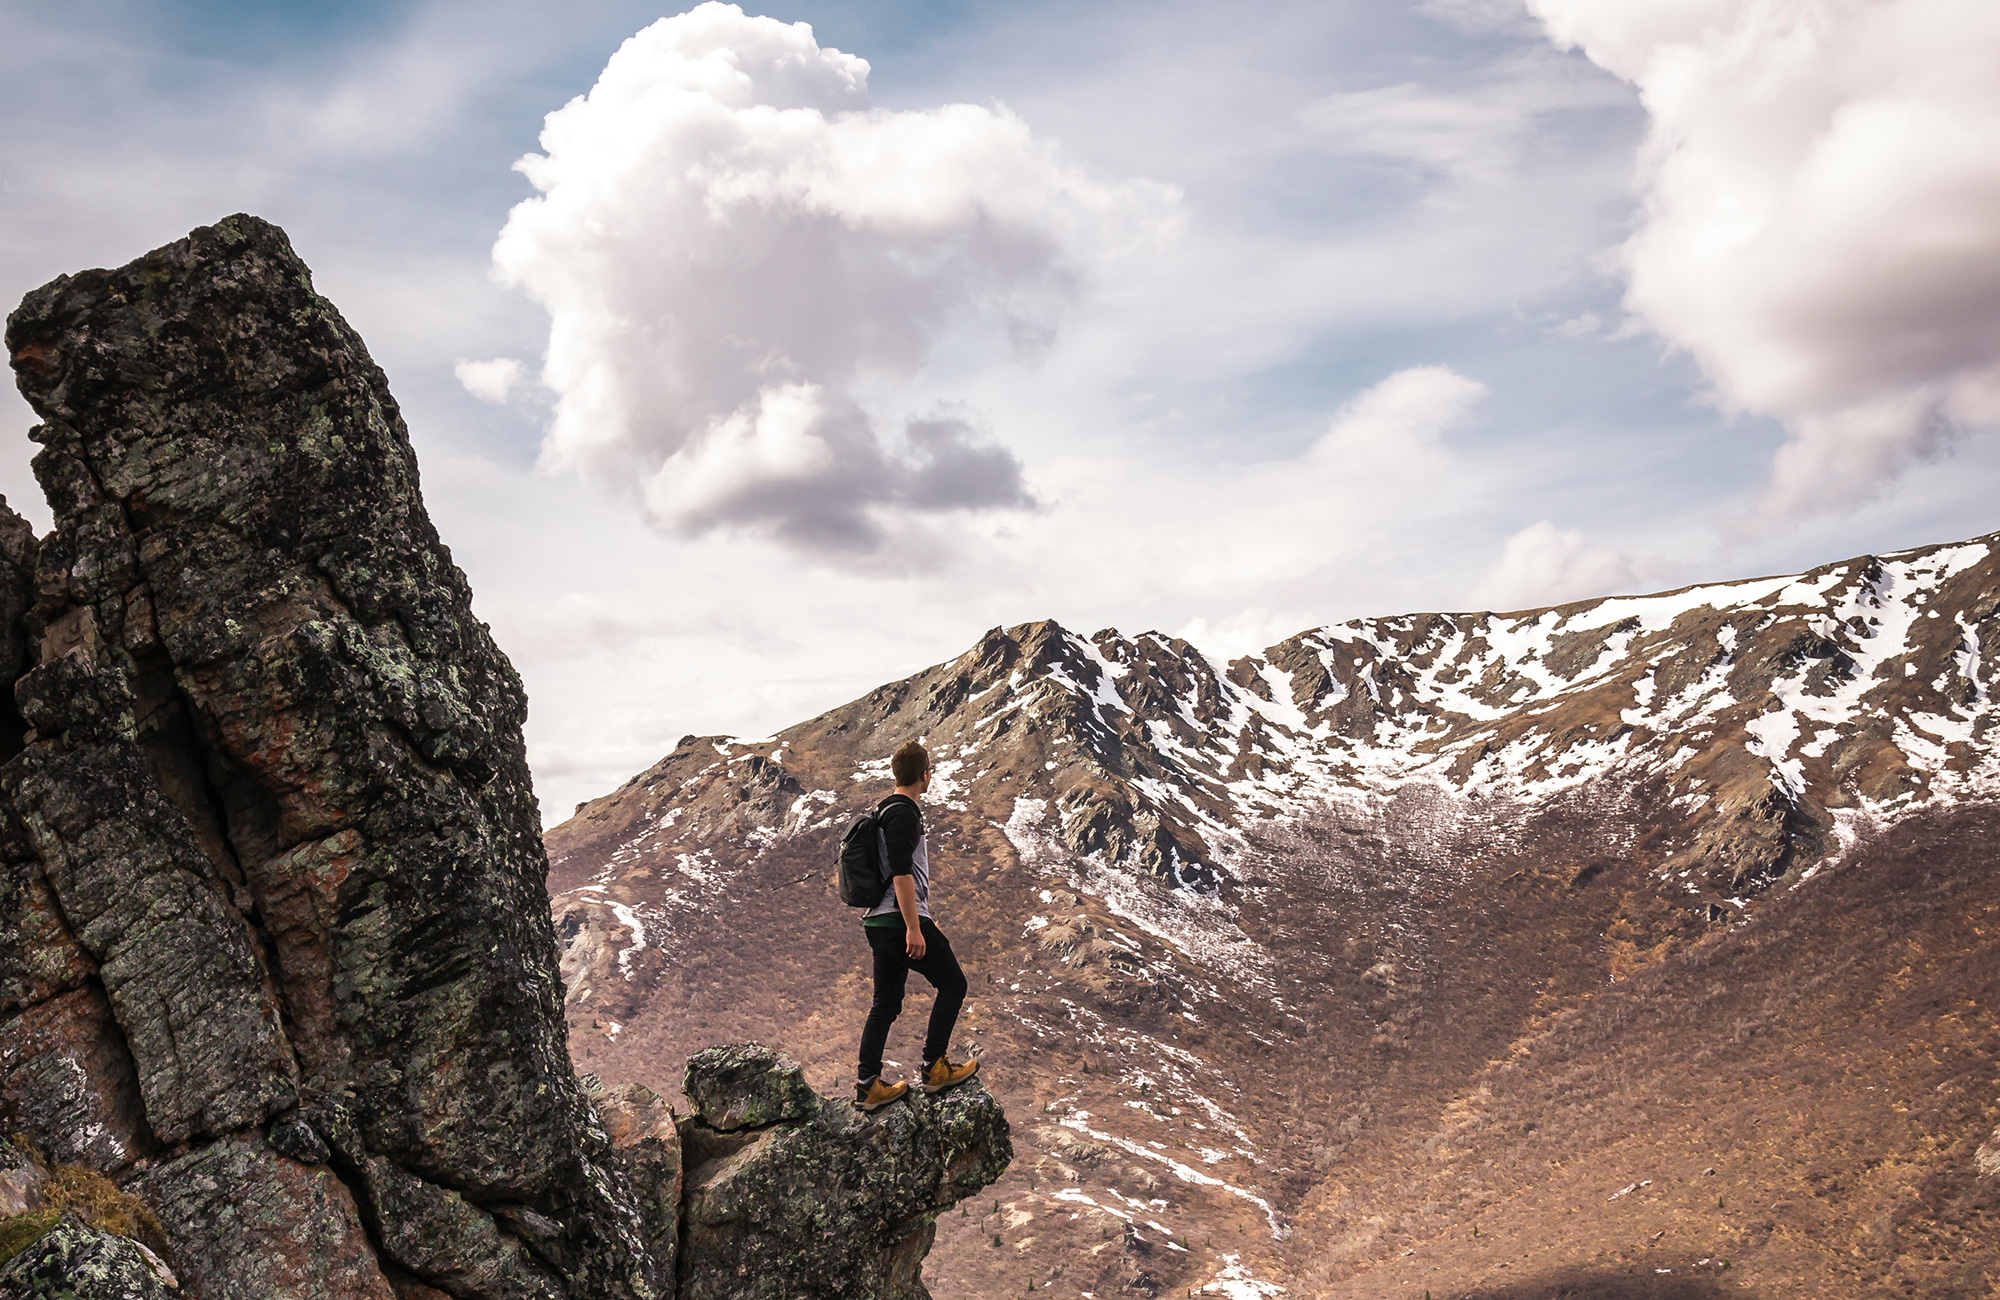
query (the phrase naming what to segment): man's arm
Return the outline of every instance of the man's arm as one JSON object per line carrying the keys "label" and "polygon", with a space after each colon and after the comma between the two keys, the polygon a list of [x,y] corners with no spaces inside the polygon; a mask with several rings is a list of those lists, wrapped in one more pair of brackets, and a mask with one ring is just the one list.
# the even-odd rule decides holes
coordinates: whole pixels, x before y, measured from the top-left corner
{"label": "man's arm", "polygon": [[921,930],[913,876],[901,873],[892,879],[899,911],[906,925],[906,953],[910,960],[921,960],[925,954],[926,943]]}

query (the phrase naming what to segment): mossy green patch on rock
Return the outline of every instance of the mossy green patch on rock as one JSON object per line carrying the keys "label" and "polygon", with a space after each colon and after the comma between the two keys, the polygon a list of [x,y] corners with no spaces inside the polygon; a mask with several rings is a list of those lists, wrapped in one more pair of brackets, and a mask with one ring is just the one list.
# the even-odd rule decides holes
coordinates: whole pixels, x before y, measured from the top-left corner
{"label": "mossy green patch on rock", "polygon": [[62,1210],[41,1209],[0,1218],[0,1263],[5,1263],[39,1240],[62,1216]]}
{"label": "mossy green patch on rock", "polygon": [[170,1247],[156,1215],[142,1200],[120,1189],[105,1176],[80,1166],[58,1165],[50,1168],[42,1192],[46,1209],[74,1213],[94,1229],[142,1242],[159,1255],[166,1256]]}
{"label": "mossy green patch on rock", "polygon": [[0,1219],[0,1264],[12,1259],[42,1238],[64,1215],[71,1215],[94,1231],[141,1242],[161,1257],[168,1253],[168,1243],[157,1218],[143,1201],[122,1190],[99,1172],[71,1164],[47,1164],[34,1145],[16,1136],[10,1145],[39,1172],[30,1209]]}

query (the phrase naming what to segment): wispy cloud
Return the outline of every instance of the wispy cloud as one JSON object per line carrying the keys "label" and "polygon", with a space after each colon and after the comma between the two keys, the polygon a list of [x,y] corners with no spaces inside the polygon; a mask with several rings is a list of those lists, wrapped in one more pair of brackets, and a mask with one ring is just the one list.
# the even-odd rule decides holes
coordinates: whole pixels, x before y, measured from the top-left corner
{"label": "wispy cloud", "polygon": [[1664,567],[1656,561],[1637,560],[1616,548],[1590,546],[1579,529],[1560,529],[1545,519],[1508,537],[1498,558],[1467,593],[1466,603],[1475,608],[1509,611],[1620,593],[1632,594],[1646,589],[1661,576]]}

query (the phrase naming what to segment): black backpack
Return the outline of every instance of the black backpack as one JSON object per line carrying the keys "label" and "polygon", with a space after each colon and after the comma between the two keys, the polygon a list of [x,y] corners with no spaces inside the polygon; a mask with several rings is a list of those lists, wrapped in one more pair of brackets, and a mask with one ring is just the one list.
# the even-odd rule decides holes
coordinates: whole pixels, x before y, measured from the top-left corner
{"label": "black backpack", "polygon": [[864,813],[856,818],[844,835],[839,852],[837,873],[839,894],[843,902],[851,907],[872,908],[881,902],[887,889],[886,844],[878,808]]}

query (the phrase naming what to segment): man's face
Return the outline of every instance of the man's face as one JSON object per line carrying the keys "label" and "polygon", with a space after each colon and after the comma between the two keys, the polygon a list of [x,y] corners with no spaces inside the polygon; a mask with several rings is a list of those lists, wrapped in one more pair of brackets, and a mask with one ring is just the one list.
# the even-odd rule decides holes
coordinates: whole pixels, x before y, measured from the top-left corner
{"label": "man's face", "polygon": [[927,792],[929,786],[931,782],[932,771],[928,767],[919,779],[917,787],[920,792]]}

